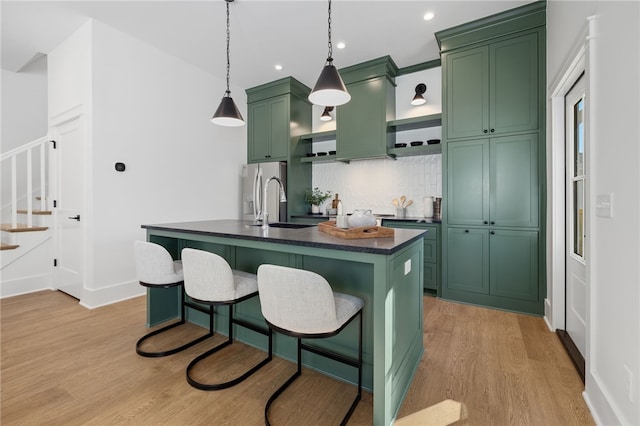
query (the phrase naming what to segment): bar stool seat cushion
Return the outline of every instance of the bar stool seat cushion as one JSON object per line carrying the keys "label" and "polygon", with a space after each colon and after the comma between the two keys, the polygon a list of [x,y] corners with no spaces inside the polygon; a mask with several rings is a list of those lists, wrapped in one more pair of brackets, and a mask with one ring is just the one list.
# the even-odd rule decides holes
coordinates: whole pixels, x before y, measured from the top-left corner
{"label": "bar stool seat cushion", "polygon": [[182,252],[182,257],[189,260],[189,266],[185,273],[185,288],[188,295],[194,299],[211,302],[228,302],[236,300],[257,292],[258,288],[256,275],[242,271],[232,270],[225,259],[213,253],[200,250],[185,248]]}
{"label": "bar stool seat cushion", "polygon": [[174,261],[168,251],[163,247],[153,243],[142,241],[135,241],[134,249],[137,277],[140,282],[148,286],[160,286],[178,283],[183,281],[183,271],[182,262],[179,260]]}
{"label": "bar stool seat cushion", "polygon": [[262,313],[266,320],[275,326],[291,332],[303,334],[317,334],[330,333],[337,330],[363,307],[364,303],[361,298],[341,293],[334,293],[329,283],[320,275],[309,271],[266,264],[260,266],[258,270],[258,285],[260,293]]}

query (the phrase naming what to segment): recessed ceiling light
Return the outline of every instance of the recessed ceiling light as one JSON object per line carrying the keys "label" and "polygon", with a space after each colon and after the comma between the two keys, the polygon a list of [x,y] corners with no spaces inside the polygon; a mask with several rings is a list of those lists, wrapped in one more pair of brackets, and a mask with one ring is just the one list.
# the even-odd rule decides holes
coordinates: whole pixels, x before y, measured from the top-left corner
{"label": "recessed ceiling light", "polygon": [[346,46],[347,45],[343,42],[338,42],[337,44],[337,48],[340,49],[344,49]]}
{"label": "recessed ceiling light", "polygon": [[426,13],[425,14],[423,18],[427,21],[430,20],[434,18],[434,13],[432,12],[428,12]]}
{"label": "recessed ceiling light", "polygon": [[274,67],[275,69],[279,71],[283,69],[283,66],[279,64],[276,64]]}

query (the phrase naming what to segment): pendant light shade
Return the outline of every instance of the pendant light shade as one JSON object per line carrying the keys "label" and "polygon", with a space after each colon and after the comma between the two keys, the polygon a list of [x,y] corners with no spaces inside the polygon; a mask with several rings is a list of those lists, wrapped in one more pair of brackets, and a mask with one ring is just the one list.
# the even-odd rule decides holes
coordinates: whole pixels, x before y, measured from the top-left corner
{"label": "pendant light shade", "polygon": [[422,105],[426,103],[426,101],[423,96],[423,95],[426,91],[427,87],[424,83],[419,83],[415,88],[415,94],[411,102],[411,105],[418,106],[418,105]]}
{"label": "pendant light shade", "polygon": [[226,48],[227,71],[226,78],[226,91],[220,103],[211,120],[215,124],[223,126],[235,127],[244,125],[243,117],[232,99],[230,89],[230,31],[229,4],[235,0],[226,0],[226,25],[227,31]]}
{"label": "pendant light shade", "polygon": [[241,114],[234,102],[229,93],[224,95],[221,101],[211,120],[215,124],[223,126],[234,127],[241,126],[245,123]]}
{"label": "pendant light shade", "polygon": [[325,107],[323,112],[320,118],[321,121],[331,121],[333,118],[331,114],[330,114],[332,110],[333,112],[334,107],[332,106],[329,106]]}
{"label": "pendant light shade", "polygon": [[308,98],[313,104],[324,106],[335,106],[342,105],[350,101],[351,97],[346,88],[336,68],[333,64],[331,34],[331,0],[328,0],[328,43],[329,51],[326,63],[313,89]]}
{"label": "pendant light shade", "polygon": [[321,73],[313,89],[308,98],[313,104],[324,106],[333,106],[342,105],[350,101],[351,97],[346,88],[336,68],[329,59],[321,72]]}

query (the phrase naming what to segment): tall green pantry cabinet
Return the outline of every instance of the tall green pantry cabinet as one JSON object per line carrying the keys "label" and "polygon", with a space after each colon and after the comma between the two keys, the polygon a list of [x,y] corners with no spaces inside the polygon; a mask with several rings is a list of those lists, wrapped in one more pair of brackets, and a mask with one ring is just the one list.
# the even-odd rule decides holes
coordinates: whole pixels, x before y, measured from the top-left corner
{"label": "tall green pantry cabinet", "polygon": [[451,300],[537,315],[544,314],[544,299],[546,295],[544,222],[545,200],[545,2],[537,2],[436,33],[442,57],[443,87],[443,219],[442,240],[443,261],[442,297]]}
{"label": "tall green pantry cabinet", "polygon": [[281,161],[287,161],[287,172],[288,218],[293,214],[300,213],[306,211],[307,207],[304,201],[304,189],[311,187],[311,164],[291,160],[298,159],[304,155],[305,148],[301,145],[299,135],[311,133],[312,106],[307,99],[311,89],[291,76],[280,79],[246,90],[248,115],[247,126],[247,159],[249,163],[255,163]]}

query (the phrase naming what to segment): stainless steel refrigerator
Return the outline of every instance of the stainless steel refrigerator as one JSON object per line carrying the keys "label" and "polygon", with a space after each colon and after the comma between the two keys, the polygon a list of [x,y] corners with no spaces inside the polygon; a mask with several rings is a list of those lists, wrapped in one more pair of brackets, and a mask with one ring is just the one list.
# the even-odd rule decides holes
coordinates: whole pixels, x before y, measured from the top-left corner
{"label": "stainless steel refrigerator", "polygon": [[[282,181],[286,193],[287,162],[271,162],[266,163],[246,164],[242,166],[242,215],[241,219],[251,221],[255,223],[262,219],[263,205],[263,196],[264,186],[268,179],[275,176]],[[273,181],[269,183],[267,205],[269,216],[269,222],[287,222],[287,202],[280,202],[280,192],[277,182]]]}

